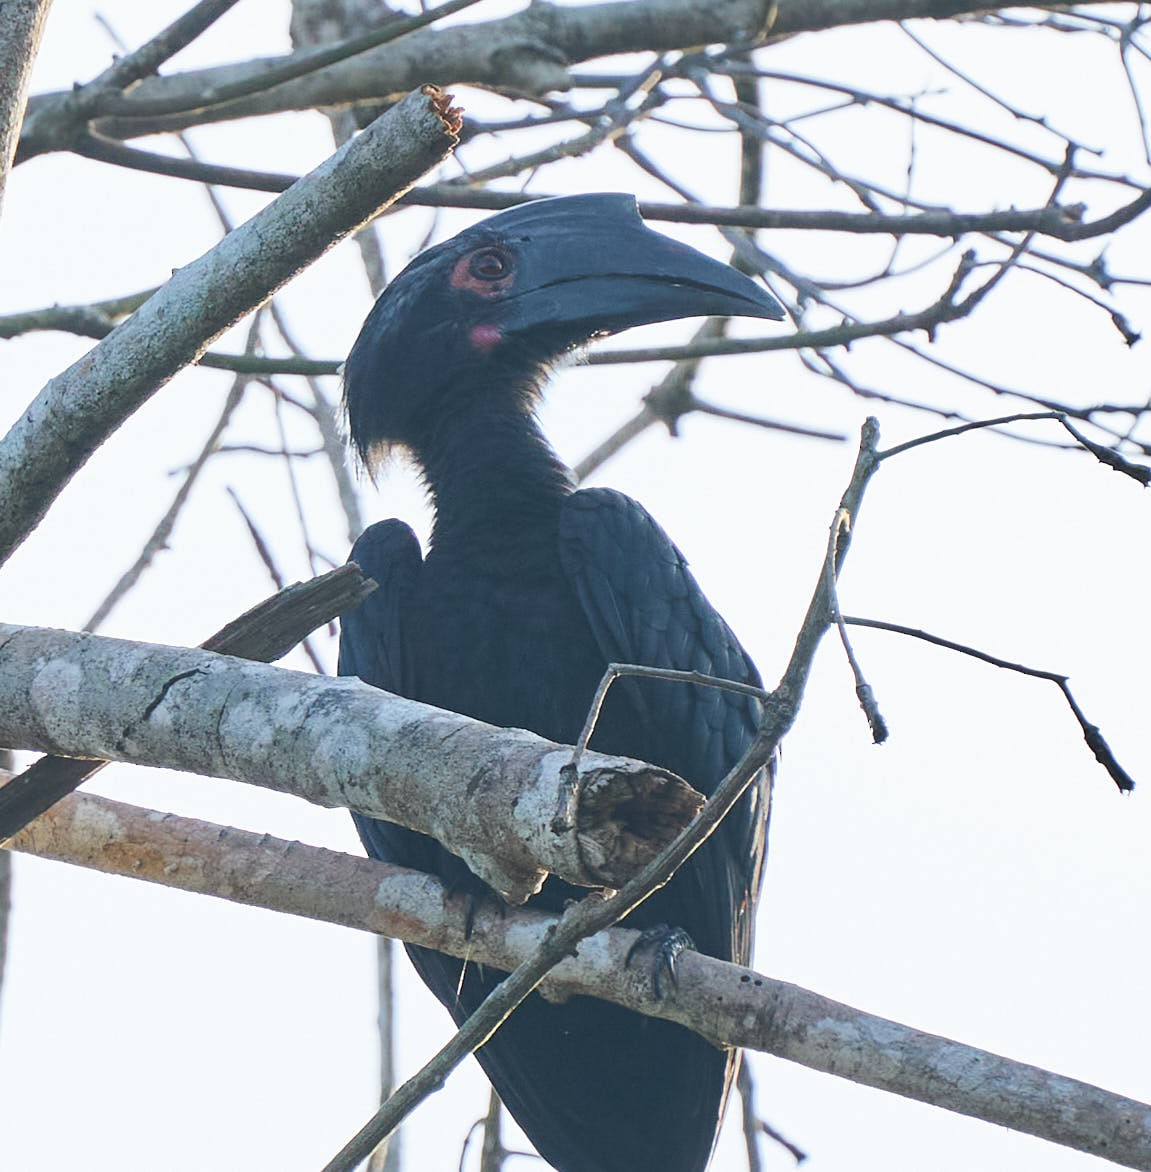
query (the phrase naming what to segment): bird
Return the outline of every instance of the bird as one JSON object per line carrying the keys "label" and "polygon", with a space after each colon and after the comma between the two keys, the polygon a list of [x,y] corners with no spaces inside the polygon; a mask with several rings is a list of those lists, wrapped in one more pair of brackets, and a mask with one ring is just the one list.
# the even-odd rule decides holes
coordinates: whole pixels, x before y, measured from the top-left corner
{"label": "bird", "polygon": [[[591,193],[529,202],[487,218],[417,256],[379,296],[344,365],[344,401],[351,444],[369,470],[397,448],[414,459],[435,511],[426,555],[409,525],[396,518],[373,523],[354,544],[351,557],[379,588],[342,620],[338,671],[389,691],[498,726],[524,728],[564,745],[577,740],[598,682],[610,662],[697,671],[758,687],[760,675],[733,633],[706,599],[679,550],[639,502],[606,487],[579,489],[541,431],[535,411],[553,364],[591,339],[645,324],[710,314],[782,320],[784,309],[766,289],[733,268],[647,227],[629,193]],[[532,993],[476,1055],[505,1105],[545,1161],[561,1172],[700,1172],[709,1162],[738,1059],[682,1026],[579,995],[557,1005]],[[708,842],[622,923],[655,940],[655,966],[672,959],[682,940],[709,956],[748,964],[764,858],[771,769],[764,770]],[[710,794],[751,743],[762,711],[755,697],[691,684],[630,678],[611,688],[590,747],[654,763]],[[454,892],[481,899],[492,895],[459,859],[430,837],[353,813],[368,855],[436,875]],[[415,969],[459,1025],[505,975],[422,947],[406,947]],[[528,905],[555,912],[585,893],[551,875]]]}

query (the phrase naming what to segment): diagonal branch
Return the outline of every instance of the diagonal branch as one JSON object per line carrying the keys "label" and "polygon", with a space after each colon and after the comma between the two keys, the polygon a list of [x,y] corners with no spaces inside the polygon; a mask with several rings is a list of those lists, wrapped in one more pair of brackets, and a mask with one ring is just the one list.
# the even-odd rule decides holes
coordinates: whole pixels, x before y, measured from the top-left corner
{"label": "diagonal branch", "polygon": [[126,109],[134,116],[152,116],[173,113],[200,112],[213,106],[226,104],[287,83],[399,39],[439,20],[476,4],[480,0],[445,0],[441,4],[410,17],[401,16],[386,20],[371,31],[335,44],[297,52],[279,63],[246,77],[205,90],[198,94],[149,99],[138,94],[110,93],[99,102],[96,113],[120,114]]}
{"label": "diagonal branch", "polygon": [[144,78],[155,75],[161,66],[189,45],[236,5],[239,0],[200,0],[172,23],[137,49],[116,58],[111,66],[90,83],[75,90],[72,96],[73,102],[87,113],[93,112],[103,97],[128,89]]}
{"label": "diagonal branch", "polygon": [[661,849],[697,813],[703,798],[686,783],[664,770],[620,757],[589,753],[574,767],[568,749],[522,730],[503,730],[380,691],[352,678],[325,678],[197,649],[175,648],[61,631],[0,625],[0,744],[59,755],[131,762],[243,781],[299,796],[323,806],[349,808],[430,834],[466,861],[473,872],[514,903],[536,892],[549,871],[582,887],[617,886]]}
{"label": "diagonal branch", "polygon": [[[100,628],[114,609],[133,589],[160,552],[166,550],[177,522],[199,478],[218,449],[220,441],[240,403],[251,380],[251,376],[237,375],[233,380],[218,417],[196,457],[185,471],[171,502],[134,561],[121,576],[84,625],[84,630],[94,632]],[[260,333],[260,315],[258,311],[250,323],[245,350],[245,355],[252,355],[257,347]],[[4,830],[0,825],[0,838],[4,837]]]}
{"label": "diagonal branch", "polygon": [[[638,933],[615,927],[585,940],[546,977],[548,996],[591,995],[695,1029],[718,1044],[760,1050],[815,1069],[1030,1134],[1134,1168],[1151,1172],[1151,1107],[1108,1091],[869,1014],[782,981],[687,950],[677,961],[678,986],[657,1001],[647,968],[625,965]],[[101,871],[403,939],[510,972],[555,926],[556,918],[527,908],[501,911],[488,901],[470,911],[433,877],[366,859],[80,794],[68,798],[12,841],[12,849]]]}
{"label": "diagonal branch", "polygon": [[410,95],[291,189],[197,260],[177,272],[163,288],[77,363],[48,383],[0,445],[0,560],[5,559],[40,521],[60,491],[106,437],[182,367],[196,360],[213,338],[264,302],[272,292],[390,202],[453,148],[461,117],[438,90],[428,88]]}
{"label": "diagonal branch", "polygon": [[[285,655],[312,631],[356,606],[375,589],[375,582],[364,579],[357,565],[351,563],[318,578],[286,587],[226,625],[201,645],[208,650],[261,662],[274,662]],[[69,756],[45,755],[0,790],[0,842],[4,841],[104,767],[106,760]]]}

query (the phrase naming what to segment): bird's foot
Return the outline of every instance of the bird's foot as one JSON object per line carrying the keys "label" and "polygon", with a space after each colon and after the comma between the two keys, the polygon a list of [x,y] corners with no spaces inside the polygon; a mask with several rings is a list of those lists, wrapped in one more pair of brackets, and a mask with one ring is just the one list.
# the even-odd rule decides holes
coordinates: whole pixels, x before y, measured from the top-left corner
{"label": "bird's foot", "polygon": [[625,962],[625,967],[630,967],[636,952],[652,947],[651,974],[656,1000],[663,1000],[663,980],[666,975],[673,988],[678,987],[677,958],[686,949],[695,949],[694,941],[685,930],[665,924],[657,924],[643,930],[639,937],[629,950]]}

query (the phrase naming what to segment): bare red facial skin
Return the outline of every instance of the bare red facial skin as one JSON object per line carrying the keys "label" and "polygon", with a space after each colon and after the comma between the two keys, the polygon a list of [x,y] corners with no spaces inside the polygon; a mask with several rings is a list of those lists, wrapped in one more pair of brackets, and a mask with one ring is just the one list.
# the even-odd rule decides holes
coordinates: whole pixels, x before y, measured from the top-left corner
{"label": "bare red facial skin", "polygon": [[451,289],[465,291],[487,299],[497,298],[510,288],[514,280],[514,272],[510,266],[505,274],[494,279],[477,276],[472,270],[472,262],[474,254],[469,254],[459,259],[453,269],[449,282]]}
{"label": "bare red facial skin", "polygon": [[468,338],[473,348],[485,355],[495,348],[503,339],[503,335],[499,327],[491,324],[479,324],[470,328],[468,332]]}

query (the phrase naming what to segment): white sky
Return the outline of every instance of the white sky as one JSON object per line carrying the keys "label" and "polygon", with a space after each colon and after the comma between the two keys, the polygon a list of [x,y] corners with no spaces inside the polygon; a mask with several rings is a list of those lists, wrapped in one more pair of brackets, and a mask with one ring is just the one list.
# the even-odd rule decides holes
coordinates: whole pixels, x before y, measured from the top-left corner
{"label": "white sky", "polygon": [[[1124,800],[1094,761],[1054,688],[888,635],[858,631],[855,646],[893,734],[884,748],[871,747],[842,655],[829,639],[784,756],[759,933],[758,967],[853,1005],[1148,1100],[1151,787],[1147,501],[1136,485],[1082,458],[982,435],[925,447],[884,468],[869,493],[841,589],[845,611],[919,626],[1021,662],[1068,673],[1081,703],[1143,788]],[[27,1172],[317,1168],[371,1112],[375,1090],[374,942],[352,932],[21,857],[16,860],[14,924],[0,1023],[0,1166]],[[853,450],[692,417],[678,442],[651,432],[595,477],[641,498],[686,552],[708,594],[743,638],[770,682],[779,674],[818,571],[828,523],[851,468]],[[54,155],[21,167],[10,182],[0,228],[0,312],[119,295],[157,282],[212,244],[216,225],[198,187]],[[191,370],[165,388],[88,464],[0,578],[4,620],[72,627],[82,624],[138,550],[175,489],[169,474],[197,451],[227,390],[226,375]],[[810,1172],[947,1172],[983,1168],[1089,1171],[1103,1162],[760,1056],[753,1060],[763,1115],[810,1154]],[[208,473],[165,553],[105,633],[192,645],[268,592],[268,583],[222,487],[230,483],[269,527],[289,575],[304,576],[281,470],[268,461],[229,455]],[[1007,382],[1072,401],[1146,399],[1146,343],[1128,352],[1106,318],[1022,275],[996,292],[976,320],[943,331],[939,351]],[[1085,40],[931,28],[925,34],[1034,111],[1114,149],[1107,166],[1135,170],[1128,111],[1107,58]],[[230,783],[111,767],[92,786],[98,793],[358,852],[347,817]],[[869,408],[780,355],[711,362],[701,393],[734,406],[854,433]],[[660,369],[566,370],[546,403],[545,422],[563,456],[575,461],[630,413]],[[888,30],[801,39],[772,56],[772,65],[910,90],[947,81]],[[354,249],[342,245],[284,293],[289,318],[317,356],[344,355],[369,305]],[[329,152],[326,122],[312,116],[196,132],[194,139],[212,161],[302,172]],[[985,169],[924,139],[918,191],[974,210],[1041,201],[1047,192],[1015,171]],[[412,1169],[454,1169],[462,1137],[487,1100],[472,1065],[416,1114],[405,1134]],[[102,69],[108,50],[89,3],[55,0],[34,89],[63,88]],[[89,347],[83,340],[43,334],[0,345],[0,422],[10,423],[44,381]],[[849,356],[861,381],[916,399],[956,399],[969,415],[1000,414],[1001,403],[936,379],[873,342]],[[244,3],[177,64],[186,66],[282,49],[287,12]],[[404,967],[400,1059],[409,1073],[447,1036],[447,1020]],[[818,274],[857,275],[877,253],[874,241],[824,236],[767,243]],[[844,126],[841,159],[900,168],[907,141],[897,122],[865,109]],[[547,178],[547,190],[629,189],[660,199],[659,189],[604,152]],[[401,469],[364,494],[368,517],[421,516],[421,497]],[[181,9],[108,0],[98,8],[133,45]],[[929,278],[852,302],[868,318],[927,303],[942,285]],[[717,202],[732,200],[719,145],[681,173]],[[771,172],[770,203],[813,207],[824,195],[783,165]],[[427,227],[430,213],[413,210],[384,223],[393,268]],[[1137,225],[1108,253],[1115,271],[1147,273],[1149,231]],[[887,443],[936,428],[932,418],[887,408],[880,413]],[[274,443],[265,401],[253,394],[233,434]],[[334,506],[315,523],[325,550],[343,560],[342,524]],[[1151,299],[1126,291],[1122,302],[1136,328],[1151,329]],[[230,191],[224,200],[240,219],[264,198]],[[716,1170],[743,1167],[730,1128]],[[302,475],[318,502],[330,493],[319,468]],[[683,338],[689,327],[670,326],[626,338]],[[469,111],[494,109],[489,98],[461,92]],[[719,253],[714,232],[684,237]],[[789,1169],[790,1157],[773,1149],[767,1168]]]}

